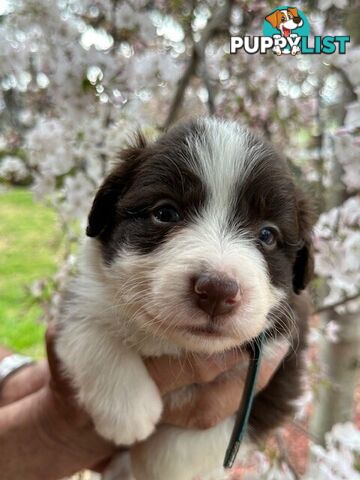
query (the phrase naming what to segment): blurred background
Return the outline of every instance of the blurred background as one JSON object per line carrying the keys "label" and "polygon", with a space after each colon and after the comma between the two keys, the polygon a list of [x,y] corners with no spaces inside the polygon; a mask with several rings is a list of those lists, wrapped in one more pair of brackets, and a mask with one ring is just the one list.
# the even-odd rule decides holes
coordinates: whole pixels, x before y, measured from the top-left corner
{"label": "blurred background", "polygon": [[[360,478],[360,392],[359,388],[360,302],[360,4],[353,0],[323,0],[293,3],[288,6],[300,8],[309,19],[312,35],[351,35],[351,42],[346,54],[282,56],[238,53],[229,56],[229,35],[261,35],[264,17],[280,5],[271,1],[189,0],[185,1],[139,0],[132,1],[108,0],[0,0],[0,344],[39,358],[44,354],[43,337],[46,322],[56,317],[64,285],[75,268],[78,243],[84,235],[84,223],[96,188],[131,132],[141,127],[149,136],[155,136],[178,120],[201,114],[214,114],[237,120],[267,136],[288,159],[297,178],[312,198],[318,215],[314,236],[316,251],[316,276],[311,287],[314,305],[309,342],[307,390],[299,405],[299,413],[252,457],[236,467],[228,479],[284,479],[355,480]],[[211,479],[226,478],[215,472]]]}

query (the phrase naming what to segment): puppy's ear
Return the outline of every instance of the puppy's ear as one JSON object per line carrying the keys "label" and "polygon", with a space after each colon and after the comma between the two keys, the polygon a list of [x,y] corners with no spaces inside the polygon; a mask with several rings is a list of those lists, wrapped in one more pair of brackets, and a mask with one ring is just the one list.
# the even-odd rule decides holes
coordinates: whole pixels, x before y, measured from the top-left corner
{"label": "puppy's ear", "polygon": [[298,11],[297,8],[293,7],[289,7],[288,10],[294,17],[299,17]]}
{"label": "puppy's ear", "polygon": [[88,217],[88,223],[86,231],[87,236],[92,237],[96,237],[113,225],[115,219],[116,209],[116,205],[119,197],[124,194],[129,187],[137,166],[140,162],[140,156],[146,146],[146,140],[142,134],[138,132],[134,144],[120,153],[120,161],[105,179],[99,189],[93,202],[91,210]]}
{"label": "puppy's ear", "polygon": [[280,23],[280,18],[281,14],[279,10],[276,10],[276,11],[269,15],[265,17],[265,21],[266,20],[271,24],[273,28],[277,28],[277,27]]}
{"label": "puppy's ear", "polygon": [[298,190],[297,195],[298,221],[300,237],[301,237],[301,245],[296,256],[293,268],[293,289],[295,293],[299,294],[301,290],[304,290],[312,278],[314,273],[314,251],[311,236],[312,228],[315,221],[315,216],[313,210],[305,196]]}

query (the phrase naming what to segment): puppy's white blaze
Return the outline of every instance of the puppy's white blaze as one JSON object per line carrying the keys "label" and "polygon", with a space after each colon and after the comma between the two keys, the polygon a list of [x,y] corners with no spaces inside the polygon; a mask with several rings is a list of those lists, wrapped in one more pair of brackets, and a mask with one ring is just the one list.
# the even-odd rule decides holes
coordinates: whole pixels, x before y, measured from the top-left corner
{"label": "puppy's white blaze", "polygon": [[188,139],[189,149],[192,153],[191,166],[196,174],[201,178],[208,188],[208,192],[211,196],[211,200],[212,214],[217,221],[224,219],[230,205],[232,205],[234,197],[233,193],[235,185],[234,179],[239,178],[245,168],[246,144],[246,131],[239,126],[231,122],[221,121],[217,122],[210,119],[200,119],[199,124],[204,130],[204,136],[200,138],[195,136]]}
{"label": "puppy's white blaze", "polygon": [[193,136],[188,139],[189,148],[192,153],[191,165],[195,173],[206,183],[215,205],[219,210],[223,208],[228,209],[236,198],[235,189],[240,181],[245,183],[253,169],[261,164],[262,157],[267,153],[268,146],[258,141],[254,142],[252,134],[247,130],[234,122],[209,118],[197,120],[204,130],[204,134],[201,138]]}

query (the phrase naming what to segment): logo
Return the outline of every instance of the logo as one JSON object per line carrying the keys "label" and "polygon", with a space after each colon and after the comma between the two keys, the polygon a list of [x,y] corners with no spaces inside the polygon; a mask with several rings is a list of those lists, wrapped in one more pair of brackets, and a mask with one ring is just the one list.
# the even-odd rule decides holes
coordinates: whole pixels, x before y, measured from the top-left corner
{"label": "logo", "polygon": [[263,36],[250,36],[236,37],[234,36],[230,38],[230,53],[234,54],[241,50],[249,54],[253,54],[257,53],[264,54],[271,50],[275,54],[279,56],[289,54],[295,57],[298,53],[305,54],[332,54],[336,52],[340,54],[345,54],[347,45],[350,41],[350,36],[320,36],[310,37],[310,24],[304,13],[296,7],[280,6],[270,12],[265,18],[263,24]]}
{"label": "logo", "polygon": [[310,25],[305,15],[301,11],[294,7],[279,7],[267,16],[265,18],[263,25],[263,32],[264,36],[271,37],[278,40],[278,44],[274,45],[273,50],[277,55],[286,54],[290,54],[295,55],[300,52],[300,47],[301,37],[308,37],[310,33]]}

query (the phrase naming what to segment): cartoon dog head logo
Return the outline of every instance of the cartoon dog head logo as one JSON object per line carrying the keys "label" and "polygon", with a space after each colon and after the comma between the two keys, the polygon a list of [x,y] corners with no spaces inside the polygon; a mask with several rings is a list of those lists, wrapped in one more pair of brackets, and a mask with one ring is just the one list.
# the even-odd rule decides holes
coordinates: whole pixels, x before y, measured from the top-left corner
{"label": "cartoon dog head logo", "polygon": [[292,46],[290,47],[287,45],[284,49],[277,45],[272,50],[278,55],[289,53],[295,55],[301,50],[299,45],[300,39],[296,37],[308,36],[310,31],[309,23],[305,15],[295,7],[285,6],[281,6],[272,11],[270,14],[265,17],[264,26],[264,35],[272,36],[275,40],[284,37],[284,41],[288,38]]}
{"label": "cartoon dog head logo", "polygon": [[282,36],[288,37],[292,32],[294,30],[302,26],[304,22],[301,18],[298,13],[298,9],[294,7],[288,7],[287,9],[281,10],[277,10],[272,13],[265,18],[272,26],[281,32]]}

